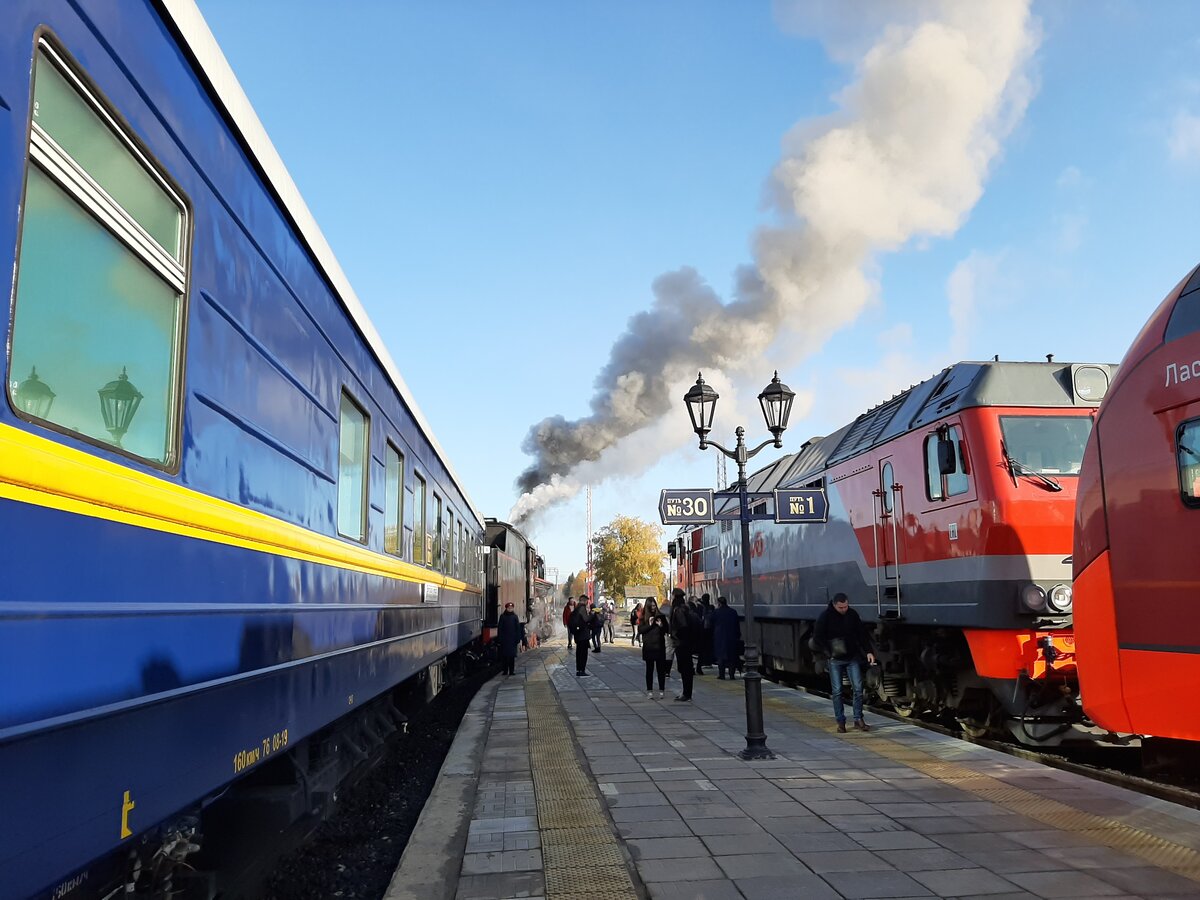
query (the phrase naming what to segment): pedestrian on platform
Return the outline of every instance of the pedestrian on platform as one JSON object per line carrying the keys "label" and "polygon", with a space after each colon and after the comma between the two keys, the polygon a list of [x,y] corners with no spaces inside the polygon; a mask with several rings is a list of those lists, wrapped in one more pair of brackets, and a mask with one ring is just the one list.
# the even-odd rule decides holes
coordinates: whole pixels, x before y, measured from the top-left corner
{"label": "pedestrian on platform", "polygon": [[675,645],[675,659],[678,665],[682,684],[682,691],[674,700],[688,703],[692,698],[694,675],[693,656],[695,652],[696,632],[702,628],[698,618],[686,600],[684,592],[676,587],[673,592],[671,617],[669,621],[670,632]]}
{"label": "pedestrian on platform", "polygon": [[718,669],[718,680],[726,680],[727,674],[729,678],[733,678],[738,659],[738,645],[740,641],[740,622],[737,612],[728,606],[727,597],[718,596],[716,609],[712,613],[712,630],[715,661]]}
{"label": "pedestrian on platform", "polygon": [[573,610],[570,622],[570,632],[575,637],[576,655],[576,675],[580,677],[588,676],[586,669],[588,658],[588,650],[590,642],[591,628],[590,620],[587,609],[587,596],[580,596]]}
{"label": "pedestrian on platform", "polygon": [[514,612],[514,606],[513,602],[507,602],[497,624],[497,638],[500,656],[504,669],[504,676],[515,674],[515,661],[518,643],[528,649],[528,640],[525,633],[525,627]]}
{"label": "pedestrian on platform", "polygon": [[703,675],[703,666],[713,666],[715,662],[715,655],[713,625],[713,615],[715,610],[709,593],[704,593],[701,598],[699,612],[702,620],[703,630],[698,658],[697,675]]}
{"label": "pedestrian on platform", "polygon": [[849,674],[853,695],[853,724],[856,729],[863,732],[871,730],[863,718],[863,683],[862,662],[864,658],[868,665],[874,665],[875,659],[870,636],[857,612],[851,608],[847,594],[837,592],[817,620],[814,627],[813,642],[819,650],[828,656],[833,709],[839,733],[846,733],[846,725],[842,685],[844,672]]}
{"label": "pedestrian on platform", "polygon": [[632,611],[630,615],[631,634],[631,646],[635,645],[641,642],[641,637],[639,630],[643,609],[643,603],[637,603]]}
{"label": "pedestrian on platform", "polygon": [[572,647],[573,634],[570,621],[576,605],[575,600],[569,598],[564,608],[562,618],[563,624],[567,631],[568,643],[568,650]]}
{"label": "pedestrian on platform", "polygon": [[615,633],[614,629],[615,605],[611,599],[605,603],[604,610],[604,639],[610,644],[614,642]]}
{"label": "pedestrian on platform", "polygon": [[601,643],[601,634],[603,629],[604,617],[602,607],[597,603],[593,603],[591,608],[590,615],[592,650],[597,653],[602,652]]}
{"label": "pedestrian on platform", "polygon": [[653,676],[657,672],[658,690],[658,699],[665,697],[665,682],[667,674],[667,638],[670,632],[667,618],[658,610],[654,600],[649,600],[643,614],[645,621],[638,626],[642,639],[642,655],[645,665],[645,674],[648,699],[654,699],[653,686]]}
{"label": "pedestrian on platform", "polygon": [[[674,664],[675,648],[674,638],[669,632],[666,636],[667,670],[667,677],[670,678]],[[669,624],[673,611],[670,600],[666,600],[658,611],[667,619]],[[671,596],[674,597],[674,591]]]}

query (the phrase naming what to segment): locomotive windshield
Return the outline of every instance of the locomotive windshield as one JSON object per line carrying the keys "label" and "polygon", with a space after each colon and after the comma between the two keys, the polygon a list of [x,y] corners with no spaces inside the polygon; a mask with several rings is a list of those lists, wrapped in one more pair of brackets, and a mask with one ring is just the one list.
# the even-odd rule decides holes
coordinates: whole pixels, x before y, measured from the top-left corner
{"label": "locomotive windshield", "polygon": [[1024,471],[1032,474],[1075,475],[1079,473],[1084,451],[1093,424],[1091,415],[1077,416],[1000,416],[1000,423],[1007,456]]}

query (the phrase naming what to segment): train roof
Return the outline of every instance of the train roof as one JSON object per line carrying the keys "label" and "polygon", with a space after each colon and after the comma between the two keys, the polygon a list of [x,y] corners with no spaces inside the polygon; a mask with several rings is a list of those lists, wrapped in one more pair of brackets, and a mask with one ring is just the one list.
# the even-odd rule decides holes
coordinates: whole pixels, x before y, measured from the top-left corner
{"label": "train roof", "polygon": [[[819,478],[827,467],[850,458],[898,436],[965,409],[984,406],[1053,407],[1097,407],[1117,371],[1116,364],[986,361],[982,362],[960,362],[888,399],[828,436],[809,438],[795,454],[788,454],[747,476],[747,489],[751,492],[767,492],[779,487],[803,487]],[[736,509],[737,497],[731,497],[717,510]]]}
{"label": "train roof", "polygon": [[268,186],[274,193],[319,267],[332,286],[358,330],[410,411],[414,420],[435,451],[479,522],[485,519],[471,500],[460,479],[421,411],[382,339],[375,328],[271,141],[194,0],[157,0],[208,84],[210,93],[250,156],[258,166]]}
{"label": "train roof", "polygon": [[485,543],[500,550],[508,550],[508,537],[510,533],[523,542],[526,547],[533,547],[532,542],[518,529],[509,523],[493,518],[485,518]]}

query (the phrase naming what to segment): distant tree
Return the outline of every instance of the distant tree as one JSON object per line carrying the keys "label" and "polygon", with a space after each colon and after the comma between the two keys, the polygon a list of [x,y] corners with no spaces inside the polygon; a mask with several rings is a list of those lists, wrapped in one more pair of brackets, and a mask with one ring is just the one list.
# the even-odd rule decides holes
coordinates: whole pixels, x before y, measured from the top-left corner
{"label": "distant tree", "polygon": [[624,600],[626,586],[656,584],[661,580],[661,568],[664,558],[661,527],[630,516],[617,516],[593,537],[595,579],[602,584],[606,595]]}
{"label": "distant tree", "polygon": [[562,586],[561,590],[564,598],[569,599],[574,596],[572,590],[572,586],[576,577],[575,573],[571,573]]}
{"label": "distant tree", "polygon": [[582,571],[573,575],[569,583],[569,592],[568,596],[575,598],[587,594],[587,571]]}

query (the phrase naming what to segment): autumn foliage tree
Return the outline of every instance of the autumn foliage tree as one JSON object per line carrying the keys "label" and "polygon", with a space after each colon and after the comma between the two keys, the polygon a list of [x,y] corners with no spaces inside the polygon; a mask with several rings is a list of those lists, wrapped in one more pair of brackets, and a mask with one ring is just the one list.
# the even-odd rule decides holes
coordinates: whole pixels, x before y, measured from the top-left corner
{"label": "autumn foliage tree", "polygon": [[587,593],[587,575],[586,571],[581,571],[572,576],[568,583],[568,598],[576,598]]}
{"label": "autumn foliage tree", "polygon": [[626,586],[657,584],[662,580],[661,569],[664,559],[662,529],[656,525],[630,516],[618,516],[599,530],[593,538],[593,558],[596,580],[603,585],[603,591],[607,596],[624,599]]}

